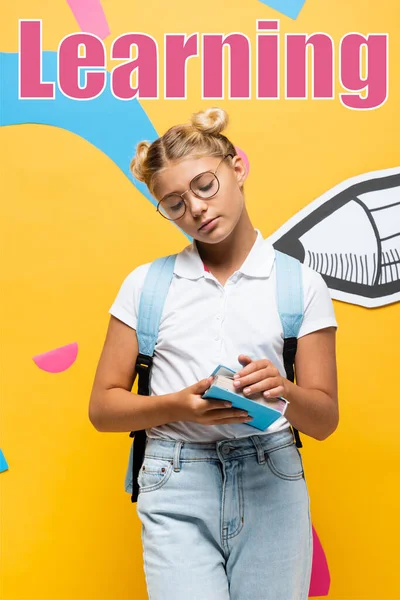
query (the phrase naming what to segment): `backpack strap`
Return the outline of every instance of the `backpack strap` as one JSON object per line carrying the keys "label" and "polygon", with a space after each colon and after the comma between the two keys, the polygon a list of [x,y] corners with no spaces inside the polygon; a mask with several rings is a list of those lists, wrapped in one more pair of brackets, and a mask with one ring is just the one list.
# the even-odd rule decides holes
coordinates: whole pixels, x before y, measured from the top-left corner
{"label": "backpack strap", "polygon": [[[288,380],[294,382],[295,376],[294,362],[297,349],[297,338],[302,323],[304,311],[303,288],[301,265],[300,261],[275,249],[276,265],[276,279],[277,301],[279,315],[282,323],[284,340],[283,351],[283,358],[284,366]],[[292,427],[297,447],[301,448],[302,444],[298,430]]]}
{"label": "backpack strap", "polygon": [[[157,259],[152,263],[146,276],[140,299],[138,314],[137,333],[139,351],[136,362],[135,369],[138,376],[138,394],[148,396],[150,392],[150,380],[154,351],[157,341],[160,323],[164,305],[173,275],[176,258],[177,254]],[[137,480],[140,469],[142,465],[145,452],[146,440],[146,430],[141,430],[128,434],[135,439],[132,444],[128,467],[128,471],[132,472],[132,490],[131,501],[136,503],[139,491]]]}

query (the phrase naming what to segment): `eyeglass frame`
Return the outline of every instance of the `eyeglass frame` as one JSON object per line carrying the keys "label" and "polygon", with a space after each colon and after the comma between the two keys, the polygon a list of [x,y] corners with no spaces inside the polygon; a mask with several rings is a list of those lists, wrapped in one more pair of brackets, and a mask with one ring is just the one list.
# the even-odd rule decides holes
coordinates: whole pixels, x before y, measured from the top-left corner
{"label": "eyeglass frame", "polygon": [[[216,173],[220,166],[227,157],[233,158],[234,154],[228,153],[221,159],[214,171],[208,170],[200,173],[193,177],[189,183],[189,187],[186,191],[181,194],[177,192],[172,192],[166,195],[159,201],[157,205],[156,210],[161,216],[170,221],[176,221],[182,218],[186,213],[187,208],[187,204],[183,196],[190,191],[196,197],[203,200],[207,200],[211,199],[216,196],[220,189],[220,182],[218,177]],[[211,195],[206,197],[198,195],[191,187],[193,181],[208,173],[211,173],[215,178],[217,182],[218,186],[217,190]],[[162,202],[170,196],[177,196],[181,197],[185,207],[183,214],[175,219],[170,219],[161,212],[159,208]]]}

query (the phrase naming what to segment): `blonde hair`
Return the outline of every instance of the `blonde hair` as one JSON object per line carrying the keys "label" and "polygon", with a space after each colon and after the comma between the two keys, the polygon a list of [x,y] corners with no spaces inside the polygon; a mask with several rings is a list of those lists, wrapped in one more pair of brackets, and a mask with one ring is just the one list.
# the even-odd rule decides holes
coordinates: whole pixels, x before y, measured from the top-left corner
{"label": "blonde hair", "polygon": [[154,178],[160,171],[172,163],[188,156],[199,158],[203,156],[223,156],[227,154],[237,155],[237,153],[232,143],[221,132],[228,126],[228,115],[222,108],[210,108],[192,115],[189,123],[174,126],[152,143],[145,141],[140,141],[136,148],[136,153],[130,164],[130,168],[134,177],[146,184],[151,193],[154,187]]}

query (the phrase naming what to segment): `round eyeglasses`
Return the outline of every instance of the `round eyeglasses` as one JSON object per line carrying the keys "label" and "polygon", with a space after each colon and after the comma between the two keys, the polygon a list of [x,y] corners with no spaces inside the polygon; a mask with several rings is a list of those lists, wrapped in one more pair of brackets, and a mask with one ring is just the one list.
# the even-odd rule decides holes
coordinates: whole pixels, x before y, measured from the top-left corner
{"label": "round eyeglasses", "polygon": [[232,154],[226,154],[221,160],[214,171],[207,171],[199,174],[190,181],[188,190],[181,194],[175,193],[168,194],[157,204],[157,211],[166,219],[174,221],[182,218],[186,211],[187,205],[183,197],[187,192],[191,191],[196,197],[205,200],[213,198],[218,192],[220,188],[220,182],[216,174],[219,167],[224,160],[228,157],[234,158]]}

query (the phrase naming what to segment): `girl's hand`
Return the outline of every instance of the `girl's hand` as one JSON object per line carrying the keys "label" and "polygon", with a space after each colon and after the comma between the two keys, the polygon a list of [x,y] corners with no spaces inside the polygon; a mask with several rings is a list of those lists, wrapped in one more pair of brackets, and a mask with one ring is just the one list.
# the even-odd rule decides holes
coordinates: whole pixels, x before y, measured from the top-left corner
{"label": "girl's hand", "polygon": [[245,355],[239,355],[238,360],[245,367],[234,375],[234,385],[237,390],[242,390],[245,396],[250,396],[256,393],[262,393],[265,398],[273,399],[281,396],[285,397],[287,390],[287,386],[288,380],[281,376],[277,368],[268,359],[253,360],[249,357]]}
{"label": "girl's hand", "polygon": [[212,383],[213,377],[209,377],[198,382],[170,396],[174,398],[173,407],[173,416],[171,413],[171,421],[186,421],[195,422],[204,425],[221,425],[250,422],[252,419],[246,411],[234,408],[231,403],[218,400],[208,399],[203,399],[202,396]]}

